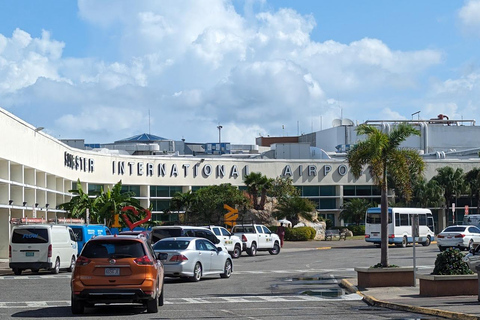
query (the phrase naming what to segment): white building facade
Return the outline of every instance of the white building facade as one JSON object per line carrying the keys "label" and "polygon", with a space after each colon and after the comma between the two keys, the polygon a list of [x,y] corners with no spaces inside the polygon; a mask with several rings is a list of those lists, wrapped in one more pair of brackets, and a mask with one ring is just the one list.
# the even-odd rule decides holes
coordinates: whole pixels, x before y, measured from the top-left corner
{"label": "white building facade", "polygon": [[[202,186],[229,183],[240,188],[245,186],[243,181],[246,174],[253,172],[259,172],[270,178],[283,177],[291,177],[295,186],[299,187],[303,195],[316,203],[319,214],[333,220],[337,225],[341,223],[338,218],[344,199],[358,197],[379,199],[380,195],[367,171],[358,179],[353,178],[345,159],[257,159],[225,157],[159,156],[138,156],[100,153],[71,147],[41,131],[3,109],[0,110],[0,258],[7,258],[12,218],[34,217],[48,219],[62,218],[66,213],[56,208],[58,205],[69,201],[72,195],[68,191],[74,188],[79,179],[84,190],[89,191],[110,188],[121,180],[124,187],[134,193],[144,207],[153,206],[153,214],[156,220],[167,220],[162,211],[168,206],[169,200],[177,191],[185,192]],[[426,159],[427,168],[425,175],[427,180],[436,174],[436,169],[443,166],[462,167],[465,172],[480,166],[478,154],[476,158],[448,159]]]}

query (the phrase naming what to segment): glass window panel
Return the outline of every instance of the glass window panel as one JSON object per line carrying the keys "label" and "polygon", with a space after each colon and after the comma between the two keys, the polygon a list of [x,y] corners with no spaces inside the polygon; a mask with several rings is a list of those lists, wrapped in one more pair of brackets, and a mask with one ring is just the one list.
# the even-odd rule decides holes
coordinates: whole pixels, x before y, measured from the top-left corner
{"label": "glass window panel", "polygon": [[336,196],[336,190],[335,186],[320,186],[320,195],[323,196]]}
{"label": "glass window panel", "polygon": [[122,185],[121,193],[126,193],[128,192],[133,193],[134,198],[135,197],[139,197],[140,195],[140,186],[136,185]]}
{"label": "glass window panel", "polygon": [[320,199],[319,204],[319,209],[336,209],[336,199],[332,198],[330,199]]}
{"label": "glass window panel", "polygon": [[344,186],[343,189],[343,195],[346,196],[354,196],[355,194],[355,186]]}
{"label": "glass window panel", "polygon": [[169,192],[170,194],[170,198],[171,197],[175,196],[175,194],[180,193],[182,193],[182,187],[180,186],[171,186]]}
{"label": "glass window panel", "polygon": [[356,195],[371,195],[372,193],[371,186],[356,186]]}
{"label": "glass window panel", "polygon": [[313,196],[318,196],[320,195],[319,188],[318,186],[304,186],[302,192],[303,192],[302,196],[306,197]]}
{"label": "glass window panel", "polygon": [[88,195],[94,195],[98,194],[102,191],[103,187],[103,185],[95,184],[88,184]]}
{"label": "glass window panel", "polygon": [[152,200],[151,202],[153,210],[151,211],[164,211],[168,208],[170,204],[170,200]]}

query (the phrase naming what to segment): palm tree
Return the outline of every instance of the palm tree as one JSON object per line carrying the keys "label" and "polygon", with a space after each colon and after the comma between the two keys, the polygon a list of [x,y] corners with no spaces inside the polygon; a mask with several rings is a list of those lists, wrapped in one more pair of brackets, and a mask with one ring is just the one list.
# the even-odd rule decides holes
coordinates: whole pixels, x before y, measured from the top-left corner
{"label": "palm tree", "polygon": [[458,168],[454,170],[452,167],[446,166],[437,169],[438,174],[431,179],[437,181],[440,186],[443,187],[445,204],[447,209],[451,207],[452,201],[453,196],[457,196],[461,194],[465,189],[465,180],[463,170],[464,169]]}
{"label": "palm tree", "polygon": [[170,202],[170,205],[166,212],[173,211],[184,211],[185,216],[184,217],[184,222],[188,222],[188,215],[191,211],[191,209],[194,204],[196,200],[196,197],[194,193],[190,190],[187,192],[183,193],[179,192],[175,193]]}
{"label": "palm tree", "polygon": [[343,208],[340,214],[340,218],[349,221],[353,221],[357,225],[358,225],[365,220],[365,215],[367,210],[371,205],[370,201],[362,198],[354,198],[344,203]]}
{"label": "palm tree", "polygon": [[280,200],[278,205],[273,213],[274,216],[278,219],[286,218],[287,220],[291,221],[293,226],[299,223],[300,217],[301,217],[307,220],[312,221],[313,217],[313,212],[315,212],[315,204],[309,200],[305,198],[301,198],[300,196],[293,196],[289,198],[283,198]]}
{"label": "palm tree", "polygon": [[96,212],[94,209],[94,198],[89,197],[89,195],[83,191],[80,180],[77,180],[76,188],[68,191],[74,195],[69,202],[63,203],[59,205],[59,208],[70,212],[71,216],[75,218],[83,218],[87,219],[86,213],[88,209],[90,216],[90,220],[95,220]]}
{"label": "palm tree", "polygon": [[375,184],[381,188],[381,266],[388,267],[388,221],[387,211],[388,207],[387,190],[387,172],[396,188],[401,189],[407,202],[411,196],[412,189],[409,172],[411,173],[411,168],[415,168],[417,174],[421,174],[424,169],[424,164],[422,159],[415,150],[405,149],[400,149],[400,144],[404,141],[411,135],[420,135],[420,132],[413,127],[405,123],[401,123],[394,128],[390,133],[385,133],[373,126],[363,124],[357,127],[357,134],[367,136],[366,140],[361,141],[352,148],[347,154],[347,160],[350,166],[352,173],[357,180],[360,176],[364,166],[368,165],[370,174],[373,178]]}
{"label": "palm tree", "polygon": [[443,197],[443,188],[439,185],[437,181],[432,179],[428,182],[422,177],[415,183],[411,205],[424,208],[431,207],[436,207],[442,204]]}
{"label": "palm tree", "polygon": [[477,212],[479,212],[480,208],[480,169],[478,168],[473,168],[472,170],[468,171],[465,175],[465,182],[468,184],[469,188],[471,201],[470,202],[470,206],[473,206],[473,200],[476,199],[477,201]]}
{"label": "palm tree", "polygon": [[[122,192],[122,182],[120,181],[114,185],[112,189],[108,189],[105,192],[102,190],[101,194],[95,199],[94,204],[98,211],[97,223],[102,223],[106,220],[106,225],[111,225],[114,218],[115,214],[119,214],[123,208],[127,206],[131,206],[141,211],[143,210],[138,199],[133,198],[134,194],[133,192]],[[134,221],[139,219],[139,217],[130,217]],[[128,211],[126,214],[129,215]]]}
{"label": "palm tree", "polygon": [[[247,191],[252,198],[253,204],[253,208],[257,210],[263,210],[266,200],[267,193],[272,187],[274,180],[266,177],[260,173],[253,172],[245,176],[244,182],[247,187]],[[260,202],[259,204],[258,199],[259,193],[261,196]]]}

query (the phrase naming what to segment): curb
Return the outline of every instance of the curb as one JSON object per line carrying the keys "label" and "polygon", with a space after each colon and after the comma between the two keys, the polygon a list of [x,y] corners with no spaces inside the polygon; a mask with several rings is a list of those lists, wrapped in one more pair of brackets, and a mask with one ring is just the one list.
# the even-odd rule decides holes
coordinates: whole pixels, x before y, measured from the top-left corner
{"label": "curb", "polygon": [[363,300],[368,304],[372,306],[377,306],[395,310],[412,312],[424,314],[429,315],[438,316],[451,319],[468,320],[479,320],[480,318],[474,315],[453,312],[437,309],[421,307],[414,306],[395,303],[379,300],[373,297],[366,295],[360,291],[346,279],[342,279],[341,284],[347,291],[351,293],[355,293],[361,296]]}

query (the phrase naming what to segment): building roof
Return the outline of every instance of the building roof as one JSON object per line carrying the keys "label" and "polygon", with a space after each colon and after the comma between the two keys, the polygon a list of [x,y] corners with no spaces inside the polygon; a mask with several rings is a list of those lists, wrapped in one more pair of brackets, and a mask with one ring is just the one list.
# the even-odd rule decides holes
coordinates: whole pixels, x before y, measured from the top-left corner
{"label": "building roof", "polygon": [[115,141],[116,143],[119,142],[152,142],[164,140],[168,140],[168,139],[154,135],[145,133],[144,133],[142,134],[141,134],[134,136],[121,140]]}

